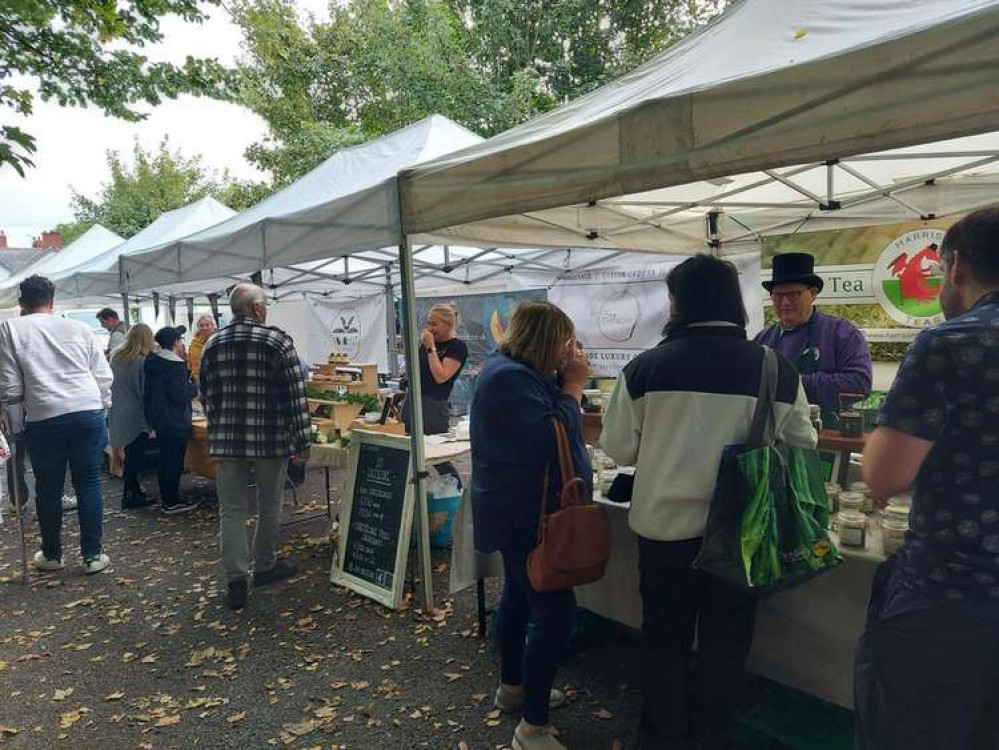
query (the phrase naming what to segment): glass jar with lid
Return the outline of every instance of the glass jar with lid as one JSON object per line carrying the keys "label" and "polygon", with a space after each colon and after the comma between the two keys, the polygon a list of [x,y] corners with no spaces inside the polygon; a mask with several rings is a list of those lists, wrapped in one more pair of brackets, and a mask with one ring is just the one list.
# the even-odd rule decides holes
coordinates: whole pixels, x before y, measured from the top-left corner
{"label": "glass jar with lid", "polygon": [[866,547],[867,529],[867,518],[860,510],[841,510],[838,516],[838,526],[839,540],[842,547],[862,548]]}

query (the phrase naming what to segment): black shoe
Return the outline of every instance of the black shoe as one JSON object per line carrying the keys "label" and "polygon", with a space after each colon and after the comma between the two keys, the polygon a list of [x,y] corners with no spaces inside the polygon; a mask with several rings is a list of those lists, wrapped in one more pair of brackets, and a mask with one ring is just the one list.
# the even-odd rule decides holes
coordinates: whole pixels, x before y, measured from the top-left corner
{"label": "black shoe", "polygon": [[236,610],[242,610],[246,605],[248,594],[248,585],[246,580],[230,582],[228,585],[228,604],[231,609]]}
{"label": "black shoe", "polygon": [[267,571],[255,572],[253,576],[253,582],[255,587],[260,587],[286,579],[296,575],[299,571],[299,567],[280,558],[277,563],[271,570]]}
{"label": "black shoe", "polygon": [[198,509],[198,503],[190,501],[183,500],[170,505],[162,505],[162,512],[167,515],[176,515],[192,511]]}

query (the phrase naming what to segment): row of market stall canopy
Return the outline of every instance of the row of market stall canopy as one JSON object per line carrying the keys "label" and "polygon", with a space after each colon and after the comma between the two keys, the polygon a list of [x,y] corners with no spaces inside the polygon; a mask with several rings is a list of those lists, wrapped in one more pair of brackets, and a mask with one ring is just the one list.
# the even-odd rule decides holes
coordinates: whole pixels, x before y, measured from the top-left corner
{"label": "row of market stall canopy", "polygon": [[[684,256],[705,250],[726,255],[758,252],[763,236],[935,218],[994,202],[999,152],[999,93],[995,83],[999,60],[999,0],[801,0],[746,0],[733,4],[720,18],[629,74],[541,117],[487,140],[437,115],[370,143],[338,152],[309,174],[238,215],[209,198],[169,213],[124,244],[97,228],[49,261],[63,301],[108,301],[122,294],[183,298],[215,295],[256,272],[277,298],[294,293],[359,296],[401,289],[406,320],[412,323],[413,296],[423,290],[509,284],[514,277],[543,280],[586,265],[613,265],[622,251]],[[416,349],[416,328],[408,325],[408,356]],[[422,446],[414,439],[414,459],[422,470]],[[7,280],[4,300],[10,305],[14,279]],[[69,268],[70,252],[82,262]]]}

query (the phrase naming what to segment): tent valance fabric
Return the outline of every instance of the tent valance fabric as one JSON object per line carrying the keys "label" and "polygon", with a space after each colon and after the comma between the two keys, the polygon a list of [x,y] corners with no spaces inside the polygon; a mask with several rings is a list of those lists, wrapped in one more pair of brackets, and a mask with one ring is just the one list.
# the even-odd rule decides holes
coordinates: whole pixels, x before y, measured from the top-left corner
{"label": "tent valance fabric", "polygon": [[[744,185],[788,187],[811,212],[861,224],[901,205],[888,197],[896,175],[874,180],[862,165],[839,159],[999,130],[999,92],[994,83],[999,60],[999,3],[994,0],[836,0],[742,0],[712,24],[636,70],[582,98],[477,145],[406,170],[400,176],[402,229],[416,241],[462,241],[489,246],[516,245],[530,237],[534,246],[610,247],[675,253],[678,245],[703,240],[705,210],[697,201],[726,197],[733,174]],[[955,143],[942,150],[961,161],[961,172],[972,173],[996,162],[995,139],[981,152]],[[865,198],[851,217],[830,187],[837,180],[855,186],[856,197]],[[933,167],[912,167],[904,154],[893,161],[900,175],[934,174]],[[813,171],[826,183],[819,190],[795,187],[794,178]],[[682,185],[683,190],[664,196],[649,192]],[[604,200],[628,195],[639,205]],[[892,159],[879,153],[866,161]]]}

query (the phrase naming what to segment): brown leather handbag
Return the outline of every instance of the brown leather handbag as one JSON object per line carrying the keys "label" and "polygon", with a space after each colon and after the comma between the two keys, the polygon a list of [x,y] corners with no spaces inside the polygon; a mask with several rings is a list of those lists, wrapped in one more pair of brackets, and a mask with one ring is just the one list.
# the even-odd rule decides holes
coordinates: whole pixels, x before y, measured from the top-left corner
{"label": "brown leather handbag", "polygon": [[548,514],[547,503],[550,470],[546,467],[536,548],[529,554],[527,562],[528,576],[532,587],[539,592],[562,591],[597,581],[603,576],[610,553],[610,531],[606,508],[587,502],[584,496],[585,483],[576,475],[565,426],[555,418],[554,425],[560,471],[563,481],[559,510]]}

